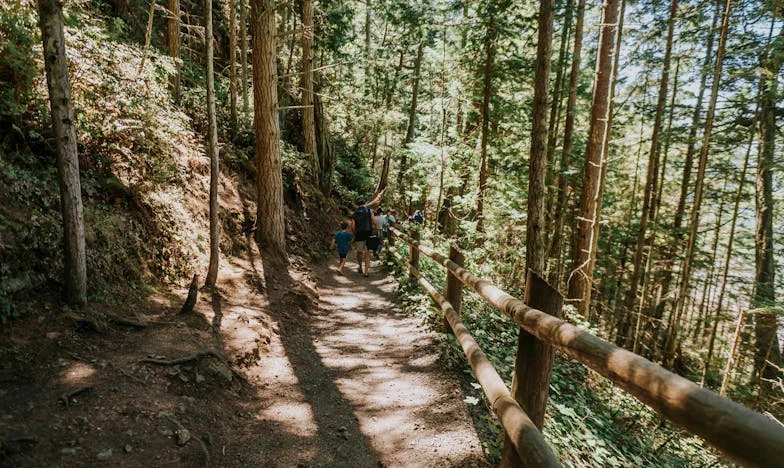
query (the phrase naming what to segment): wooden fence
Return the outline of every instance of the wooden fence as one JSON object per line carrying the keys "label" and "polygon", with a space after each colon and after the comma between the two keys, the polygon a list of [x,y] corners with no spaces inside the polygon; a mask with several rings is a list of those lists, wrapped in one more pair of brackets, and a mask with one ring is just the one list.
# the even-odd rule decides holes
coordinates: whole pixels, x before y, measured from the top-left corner
{"label": "wooden fence", "polygon": [[[411,278],[424,287],[444,313],[445,319],[458,339],[487,397],[507,434],[501,466],[560,466],[551,449],[545,443],[540,432],[547,400],[553,348],[557,349],[605,377],[650,407],[663,417],[699,436],[731,459],[745,466],[784,466],[784,427],[776,421],[720,396],[638,355],[605,341],[583,329],[559,318],[562,301],[560,294],[534,273],[529,272],[526,284],[526,300],[522,301],[508,294],[493,284],[474,275],[462,267],[462,255],[453,247],[448,257],[420,243],[418,231],[412,231],[410,236],[395,228],[390,228],[393,235],[409,244],[410,253],[407,267]],[[459,311],[463,284],[521,326],[512,395],[460,320]],[[446,297],[442,296],[417,270],[420,252],[448,270]],[[390,245],[390,253],[403,263],[403,257]]]}

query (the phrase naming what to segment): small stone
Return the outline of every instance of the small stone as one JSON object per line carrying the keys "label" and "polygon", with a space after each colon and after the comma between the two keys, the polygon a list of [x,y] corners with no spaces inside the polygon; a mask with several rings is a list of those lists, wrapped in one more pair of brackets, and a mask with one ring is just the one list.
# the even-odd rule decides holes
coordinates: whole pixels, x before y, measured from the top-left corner
{"label": "small stone", "polygon": [[113,454],[113,450],[111,449],[107,449],[107,450],[100,452],[96,455],[99,460],[107,460],[111,458]]}
{"label": "small stone", "polygon": [[190,432],[186,429],[179,429],[176,433],[178,437],[178,442],[177,440],[178,445],[182,446],[186,444],[191,438],[191,436]]}
{"label": "small stone", "polygon": [[126,453],[130,453],[132,450],[132,446],[130,444],[126,444],[124,448],[124,450]]}
{"label": "small stone", "polygon": [[62,335],[60,332],[50,332],[46,333],[46,338],[50,340],[55,340],[59,339]]}
{"label": "small stone", "polygon": [[184,374],[180,373],[179,375],[179,379],[183,382],[185,383],[189,382],[189,378]]}
{"label": "small stone", "polygon": [[78,448],[74,447],[69,447],[71,448],[64,448],[60,450],[60,453],[63,455],[76,455]]}
{"label": "small stone", "polygon": [[202,383],[206,380],[205,377],[198,373],[196,373],[195,378],[196,383]]}

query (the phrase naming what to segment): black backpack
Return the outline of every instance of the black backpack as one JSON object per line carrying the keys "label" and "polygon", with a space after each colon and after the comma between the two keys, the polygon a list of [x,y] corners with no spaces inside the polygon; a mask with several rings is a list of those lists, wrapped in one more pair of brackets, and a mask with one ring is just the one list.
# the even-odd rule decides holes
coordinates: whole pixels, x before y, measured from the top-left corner
{"label": "black backpack", "polygon": [[361,206],[356,209],[353,215],[356,233],[358,239],[369,236],[372,232],[371,210],[366,206]]}

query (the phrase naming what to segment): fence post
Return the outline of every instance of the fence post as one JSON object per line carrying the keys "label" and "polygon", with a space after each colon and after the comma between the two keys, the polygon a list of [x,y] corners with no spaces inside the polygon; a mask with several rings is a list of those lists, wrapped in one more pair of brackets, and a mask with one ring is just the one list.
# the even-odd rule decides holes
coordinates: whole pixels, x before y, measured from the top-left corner
{"label": "fence post", "polygon": [[[417,247],[420,241],[420,233],[418,229],[411,229],[410,234],[413,241],[410,247],[410,260],[409,262],[411,266],[418,270],[419,268],[419,250],[415,247]],[[413,273],[409,273],[409,281],[416,282],[417,280]]]}
{"label": "fence post", "polygon": [[[519,337],[511,395],[521,406],[535,425],[542,430],[549,391],[549,384],[553,365],[554,351],[553,347],[542,342],[521,328],[519,333]],[[531,307],[553,316],[560,318],[564,298],[542,278],[529,269],[527,276],[524,302]],[[502,467],[522,466],[522,462],[507,436],[505,440],[501,463]]]}
{"label": "fence post", "polygon": [[[461,311],[462,295],[462,291],[463,283],[447,268],[446,287],[446,299],[451,304],[459,317]],[[449,259],[458,265],[462,267],[464,266],[464,255],[456,247],[452,245],[449,252]],[[444,316],[444,333],[453,333],[447,319]]]}

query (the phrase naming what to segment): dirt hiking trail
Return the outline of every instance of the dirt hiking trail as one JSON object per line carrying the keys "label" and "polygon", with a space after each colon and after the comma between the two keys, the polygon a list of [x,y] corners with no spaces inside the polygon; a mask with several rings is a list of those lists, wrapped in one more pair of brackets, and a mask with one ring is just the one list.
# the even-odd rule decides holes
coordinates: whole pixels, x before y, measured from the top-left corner
{"label": "dirt hiking trail", "polygon": [[[339,276],[335,260],[313,266],[299,256],[288,269],[274,270],[253,254],[246,258],[230,257],[221,266],[217,291],[201,291],[193,314],[178,313],[188,289],[139,298],[131,297],[117,306],[97,306],[79,311],[53,309],[0,328],[0,350],[5,350],[0,372],[0,467],[76,466],[233,467],[327,467],[488,466],[477,432],[465,404],[458,373],[441,368],[435,333],[399,308],[394,278],[375,262],[367,279],[349,267]],[[109,318],[117,316],[132,318],[138,327]]]}
{"label": "dirt hiking trail", "polygon": [[273,342],[267,365],[269,388],[277,387],[278,391],[274,399],[278,417],[288,430],[298,432],[300,444],[294,451],[281,439],[278,461],[284,464],[301,464],[327,466],[487,466],[477,434],[465,405],[457,377],[440,369],[434,337],[416,318],[406,315],[396,304],[396,283],[390,275],[374,263],[369,277],[364,277],[348,264],[341,276],[333,263],[317,265],[314,274],[319,301],[305,323],[283,318],[278,343]]}

